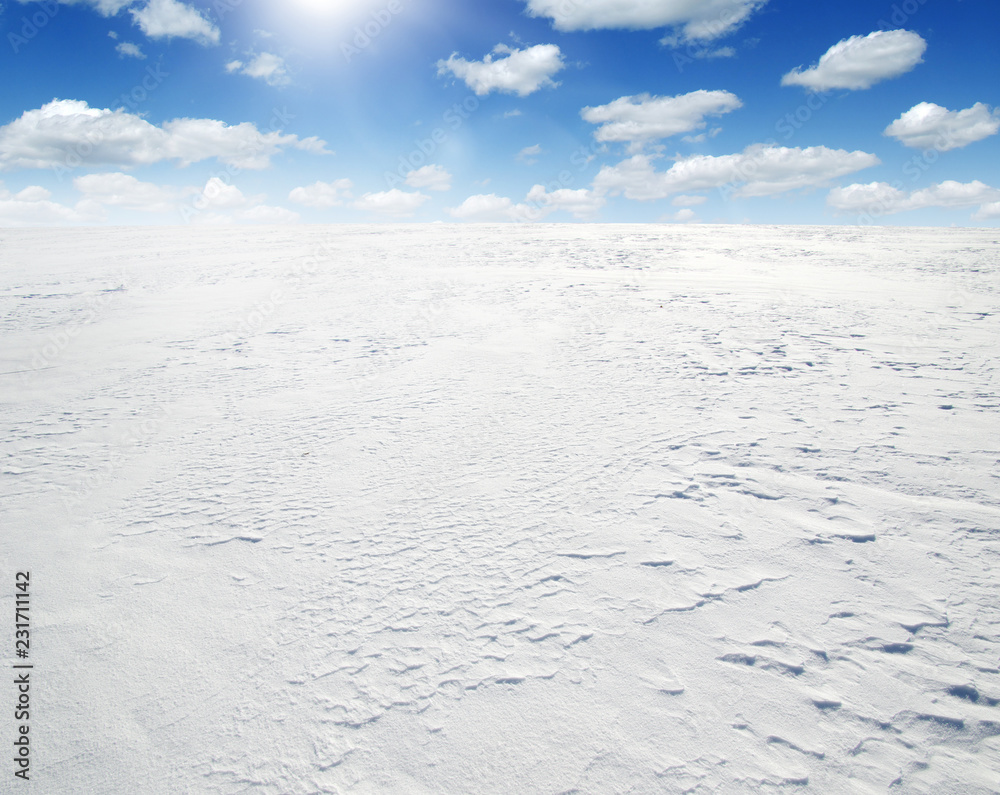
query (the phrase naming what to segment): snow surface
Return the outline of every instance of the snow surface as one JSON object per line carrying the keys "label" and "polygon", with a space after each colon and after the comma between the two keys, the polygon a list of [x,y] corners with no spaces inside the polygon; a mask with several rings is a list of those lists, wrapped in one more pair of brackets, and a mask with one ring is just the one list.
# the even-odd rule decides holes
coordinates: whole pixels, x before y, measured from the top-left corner
{"label": "snow surface", "polygon": [[[2,655],[13,661],[13,572],[32,572],[32,783],[15,782],[0,762],[0,790],[39,793],[580,793],[659,792],[984,793],[1000,791],[1000,435],[997,358],[1000,347],[1000,231],[718,226],[395,226],[0,230],[0,352]],[[12,747],[14,686],[6,686],[0,740]]]}

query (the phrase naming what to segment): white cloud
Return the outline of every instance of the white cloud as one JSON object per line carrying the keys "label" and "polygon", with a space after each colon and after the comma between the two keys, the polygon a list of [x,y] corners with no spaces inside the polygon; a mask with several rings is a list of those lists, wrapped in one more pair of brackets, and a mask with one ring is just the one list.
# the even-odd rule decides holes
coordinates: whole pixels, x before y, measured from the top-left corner
{"label": "white cloud", "polygon": [[679,223],[689,223],[695,221],[697,216],[695,212],[689,208],[685,208],[678,211],[672,216],[672,220]]}
{"label": "white cloud", "polygon": [[0,169],[23,168],[43,168],[68,169],[83,165],[112,165],[124,168],[175,159],[183,166],[214,157],[227,164],[248,169],[266,168],[270,163],[270,157],[286,148],[295,148],[315,154],[328,154],[324,142],[314,137],[304,139],[278,132],[262,132],[249,122],[230,126],[218,120],[184,118],[166,122],[160,128],[122,109],[116,110],[91,108],[83,100],[54,100],[39,109],[27,111],[14,121],[0,128]]}
{"label": "white cloud", "polygon": [[[92,7],[104,16],[113,16],[126,7],[133,4],[136,0],[56,0],[57,3],[64,5],[84,5]],[[26,4],[35,2],[35,0],[17,0],[22,4]]]}
{"label": "white cloud", "polygon": [[300,220],[298,214],[285,208],[263,204],[264,194],[247,196],[240,189],[218,177],[211,177],[194,200],[186,204],[181,216],[186,220],[199,224],[217,224],[250,223],[275,224],[293,223]]}
{"label": "white cloud", "polygon": [[541,145],[537,144],[522,148],[515,157],[515,160],[530,165],[537,162],[537,156],[542,153]]}
{"label": "white cloud", "polygon": [[706,127],[705,117],[721,115],[742,107],[742,103],[737,96],[727,91],[714,91],[698,90],[687,94],[661,97],[646,94],[621,97],[606,105],[582,108],[581,117],[589,123],[602,125],[595,131],[595,138],[599,141],[612,142],[633,142],[664,138]]}
{"label": "white cloud", "polygon": [[49,201],[25,201],[17,199],[4,200],[0,198],[0,226],[54,226],[79,223],[84,219],[74,209]]}
{"label": "white cloud", "polygon": [[116,51],[123,57],[131,57],[142,60],[146,59],[146,55],[142,51],[138,45],[130,42],[120,42],[116,47]]}
{"label": "white cloud", "polygon": [[328,183],[319,181],[307,186],[294,188],[289,195],[289,200],[301,205],[322,209],[343,205],[347,199],[352,198],[351,190],[354,186],[350,179],[344,178]]}
{"label": "white cloud", "polygon": [[28,186],[12,197],[20,201],[33,202],[43,201],[51,198],[51,192],[46,188],[39,186]]}
{"label": "white cloud", "polygon": [[28,186],[14,195],[0,184],[0,226],[38,226],[74,224],[86,220],[78,211],[49,200],[52,193],[40,186]]}
{"label": "white cloud", "polygon": [[446,209],[452,217],[462,220],[477,221],[508,221],[513,220],[519,209],[523,211],[529,209],[522,206],[518,208],[508,197],[500,197],[495,194],[479,194],[468,197],[459,207]]}
{"label": "white cloud", "polygon": [[407,173],[405,182],[409,186],[415,188],[426,188],[430,190],[443,191],[450,191],[452,175],[440,165],[427,165]]}
{"label": "white cloud", "polygon": [[555,28],[564,31],[607,29],[652,29],[669,26],[679,28],[684,39],[706,41],[718,38],[735,30],[756,10],[766,4],[765,0],[527,0],[527,10],[531,16],[552,18]]}
{"label": "white cloud", "polygon": [[628,198],[638,200],[653,200],[680,193],[719,188],[738,197],[763,196],[822,185],[833,179],[880,163],[874,155],[859,151],[850,152],[818,146],[801,149],[754,143],[741,153],[719,156],[696,155],[677,160],[666,172],[655,172],[652,156],[639,154],[614,166],[604,166],[594,179],[593,188],[599,193],[623,194]]}
{"label": "white cloud", "polygon": [[[116,14],[124,8],[132,4],[135,0],[84,0],[92,5],[102,14],[106,16],[110,16]],[[62,1],[67,3],[67,0]]]}
{"label": "white cloud", "polygon": [[722,132],[722,127],[716,127],[705,132],[695,135],[689,135],[683,136],[681,140],[688,143],[695,144],[703,143],[710,138],[714,138]]}
{"label": "white cloud", "polygon": [[172,158],[176,158],[183,165],[214,157],[228,164],[247,169],[262,169],[270,165],[270,157],[285,148],[294,148],[314,154],[330,154],[323,141],[315,137],[300,139],[294,134],[285,135],[278,131],[261,133],[253,123],[246,122],[230,126],[218,120],[182,118],[164,123],[162,129],[168,136],[166,153]]}
{"label": "white cloud", "polygon": [[918,207],[966,207],[991,201],[1000,200],[1000,190],[989,186],[977,180],[967,183],[961,183],[951,180],[947,180],[925,189],[913,191],[909,197],[909,202]]}
{"label": "white cloud", "polygon": [[981,206],[977,212],[973,216],[974,219],[979,220],[995,220],[1000,219],[1000,201],[986,203]]}
{"label": "white cloud", "polygon": [[201,203],[206,209],[224,210],[239,209],[258,204],[263,201],[265,195],[247,196],[237,187],[227,183],[218,177],[212,177],[207,182],[201,194]]}
{"label": "white cloud", "polygon": [[81,200],[72,208],[53,202],[49,190],[39,186],[31,186],[14,195],[0,186],[0,226],[53,225],[82,223],[107,220],[106,207],[161,214],[165,220],[176,222],[180,219],[197,223],[288,223],[300,220],[298,214],[285,208],[265,205],[263,194],[248,196],[234,186],[217,177],[210,178],[203,188],[163,186],[138,180],[130,175],[118,172],[85,175],[74,179],[72,184],[81,193]]}
{"label": "white cloud", "polygon": [[927,45],[923,38],[917,34],[906,30],[877,31],[865,36],[853,36],[834,45],[821,57],[817,65],[803,71],[800,66],[783,76],[781,85],[799,85],[813,90],[846,89],[857,90],[866,89],[883,80],[898,77],[908,72],[921,62]]}
{"label": "white cloud", "polygon": [[827,205],[840,214],[853,213],[877,217],[885,215],[928,208],[958,208],[982,205],[981,212],[993,202],[1000,200],[1000,191],[977,180],[967,183],[948,180],[923,189],[907,192],[885,182],[874,182],[866,184],[855,184],[831,190],[827,198]]}
{"label": "white cloud", "polygon": [[421,205],[430,200],[430,196],[417,192],[407,192],[394,188],[388,191],[363,194],[361,198],[354,202],[354,206],[358,209],[387,215],[405,217],[411,215],[419,209]]}
{"label": "white cloud", "polygon": [[885,129],[884,134],[897,139],[906,146],[923,149],[935,149],[942,152],[962,147],[993,135],[1000,131],[1000,111],[992,111],[988,105],[980,103],[962,111],[952,111],[933,103],[921,102],[902,115]]}
{"label": "white cloud", "polygon": [[148,4],[139,10],[129,9],[134,21],[149,38],[188,38],[204,45],[220,43],[220,31],[195,8],[175,0],[149,0]]}
{"label": "white cloud", "polygon": [[162,187],[149,182],[142,182],[132,176],[119,172],[84,175],[73,180],[74,187],[83,194],[86,200],[99,204],[146,212],[167,212],[176,211],[178,202],[186,195],[197,193],[197,189],[187,188]]}
{"label": "white cloud", "polygon": [[279,56],[265,52],[256,56],[253,60],[246,64],[239,60],[234,60],[226,64],[226,71],[230,73],[238,72],[253,78],[261,80],[272,86],[288,85],[291,81],[285,61]]}
{"label": "white cloud", "polygon": [[[465,82],[467,86],[480,96],[496,91],[526,96],[545,86],[554,87],[559,84],[552,82],[551,77],[565,67],[558,46],[550,44],[538,45],[521,50],[500,44],[481,61],[468,61],[454,53],[448,59],[437,61],[438,75],[450,73]],[[505,57],[494,58],[494,53]]]}
{"label": "white cloud", "polygon": [[[732,47],[709,48],[703,48],[695,50],[692,54],[693,58],[700,59],[732,58],[736,56],[736,50]],[[661,41],[661,43],[670,43],[666,41]]]}
{"label": "white cloud", "polygon": [[586,218],[592,216],[606,204],[606,198],[586,189],[576,189],[560,188],[548,193],[543,185],[537,184],[531,188],[526,197],[526,203],[539,209],[546,214],[562,210],[569,212],[576,218]]}
{"label": "white cloud", "polygon": [[827,205],[839,213],[865,212],[874,207],[878,208],[879,215],[888,212],[898,212],[908,195],[900,189],[883,182],[873,182],[865,184],[857,183],[831,190],[827,198]]}
{"label": "white cloud", "polygon": [[504,112],[503,118],[508,118],[517,117],[522,115],[522,111],[519,109],[515,109],[508,111]]}
{"label": "white cloud", "polygon": [[471,221],[508,221],[537,222],[557,211],[567,211],[577,218],[592,217],[606,202],[605,198],[585,189],[574,190],[563,188],[548,192],[543,185],[537,184],[530,189],[523,203],[515,203],[510,198],[489,194],[470,195],[459,207],[447,208],[447,212],[456,219]]}
{"label": "white cloud", "polygon": [[252,223],[288,223],[300,220],[298,214],[284,208],[264,204],[264,194],[247,196],[237,187],[218,177],[211,177],[202,188],[163,186],[140,181],[130,175],[118,172],[86,175],[74,179],[73,185],[84,196],[77,206],[78,211],[86,207],[96,214],[103,215],[106,207],[161,214],[171,221],[181,220],[201,224]]}

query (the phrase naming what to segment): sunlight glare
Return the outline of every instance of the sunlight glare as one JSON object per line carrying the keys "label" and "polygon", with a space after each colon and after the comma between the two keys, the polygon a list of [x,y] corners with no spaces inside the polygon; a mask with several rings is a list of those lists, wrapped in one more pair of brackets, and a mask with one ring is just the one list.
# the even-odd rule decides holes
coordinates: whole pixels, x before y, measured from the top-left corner
{"label": "sunlight glare", "polygon": [[289,6],[299,13],[323,24],[330,23],[345,23],[364,16],[366,12],[377,9],[379,5],[378,0],[288,0]]}

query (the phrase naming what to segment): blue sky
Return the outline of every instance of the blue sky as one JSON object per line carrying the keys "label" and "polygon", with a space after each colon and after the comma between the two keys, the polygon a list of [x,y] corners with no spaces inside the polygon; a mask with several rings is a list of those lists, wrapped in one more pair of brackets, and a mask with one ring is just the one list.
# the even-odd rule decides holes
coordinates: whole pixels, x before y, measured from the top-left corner
{"label": "blue sky", "polygon": [[770,0],[131,0],[0,0],[0,225],[471,221],[737,222],[996,226],[1000,220],[1000,49],[1000,6],[993,0],[851,0],[822,4]]}

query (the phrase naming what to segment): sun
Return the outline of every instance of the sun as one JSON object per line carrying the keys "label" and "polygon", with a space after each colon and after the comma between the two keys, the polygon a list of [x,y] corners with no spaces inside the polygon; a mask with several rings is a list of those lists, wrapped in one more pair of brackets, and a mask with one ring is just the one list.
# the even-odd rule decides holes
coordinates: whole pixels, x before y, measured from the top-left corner
{"label": "sun", "polygon": [[370,41],[388,26],[399,27],[401,23],[397,19],[408,6],[410,0],[262,0],[264,15],[259,26],[286,41],[294,41],[296,47],[317,56],[341,58],[345,47],[357,47],[356,40]]}

